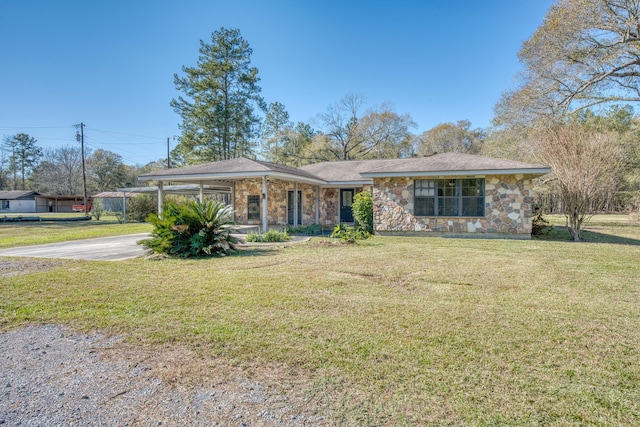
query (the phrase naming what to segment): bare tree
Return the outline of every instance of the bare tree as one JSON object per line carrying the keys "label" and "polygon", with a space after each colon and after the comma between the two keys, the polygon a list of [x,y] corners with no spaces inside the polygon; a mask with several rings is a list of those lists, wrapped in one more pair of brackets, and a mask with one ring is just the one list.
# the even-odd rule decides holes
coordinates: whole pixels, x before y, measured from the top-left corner
{"label": "bare tree", "polygon": [[553,168],[553,178],[564,207],[568,230],[574,241],[582,241],[581,231],[583,223],[597,210],[603,206],[611,192],[615,192],[619,184],[624,167],[622,150],[619,144],[615,144],[615,134],[611,133],[595,132],[577,124],[571,125],[556,125],[536,131],[530,140],[538,159]]}
{"label": "bare tree", "polygon": [[[503,105],[502,113],[509,115],[515,111],[526,116],[559,115],[571,110],[588,108],[593,105],[614,102],[640,102],[640,0],[559,0],[548,12],[542,24],[523,45],[518,57],[526,69],[518,75],[519,84],[516,90],[506,93],[499,104]],[[514,118],[505,117],[506,121]]]}
{"label": "bare tree", "polygon": [[81,194],[83,190],[82,173],[82,159],[80,147],[64,146],[57,149],[48,149],[44,151],[44,155],[42,160],[34,172],[36,187],[40,192],[57,195],[74,195]]}
{"label": "bare tree", "polygon": [[393,107],[389,103],[367,110],[362,116],[360,112],[365,103],[364,96],[357,94],[347,94],[338,102],[328,107],[327,111],[320,115],[322,133],[315,135],[312,145],[313,154],[317,160],[350,160],[389,157],[399,157],[406,149],[401,148],[410,140],[409,128],[416,125],[408,114],[399,115],[393,111]]}

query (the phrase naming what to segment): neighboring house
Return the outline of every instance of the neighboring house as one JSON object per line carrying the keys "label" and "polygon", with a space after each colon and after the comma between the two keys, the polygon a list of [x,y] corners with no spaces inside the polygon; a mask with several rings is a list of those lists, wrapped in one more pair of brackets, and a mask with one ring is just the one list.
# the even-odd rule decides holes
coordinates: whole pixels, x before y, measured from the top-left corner
{"label": "neighboring house", "polygon": [[475,235],[529,238],[532,224],[532,179],[552,171],[545,166],[459,153],[446,153],[428,157],[379,160],[323,162],[296,168],[272,163],[241,158],[149,173],[139,176],[140,181],[158,181],[158,202],[160,210],[162,203],[163,187],[167,183],[200,184],[202,198],[204,186],[215,186],[223,193],[229,194],[234,206],[236,222],[242,224],[256,224],[266,231],[269,226],[281,226],[289,224],[313,224],[330,225],[353,222],[351,207],[354,195],[361,191],[372,191],[374,203],[374,230],[380,234],[426,234]]}
{"label": "neighboring house", "polygon": [[82,203],[82,196],[56,196],[44,195],[34,191],[0,191],[0,213],[33,213],[56,212],[73,212],[73,204]]}
{"label": "neighboring house", "polygon": [[46,206],[46,199],[42,198],[40,194],[34,191],[0,191],[0,212],[5,213],[33,213],[37,212],[37,206]]}

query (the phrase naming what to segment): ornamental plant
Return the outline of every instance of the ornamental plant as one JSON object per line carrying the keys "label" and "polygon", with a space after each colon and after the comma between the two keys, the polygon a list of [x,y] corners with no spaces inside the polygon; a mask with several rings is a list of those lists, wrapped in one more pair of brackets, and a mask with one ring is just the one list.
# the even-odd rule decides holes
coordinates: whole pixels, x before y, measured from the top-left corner
{"label": "ornamental plant", "polygon": [[212,256],[224,256],[235,252],[238,240],[231,235],[233,211],[230,207],[216,201],[190,201],[184,205],[170,202],[164,205],[162,216],[152,213],[146,218],[154,227],[151,238],[139,242],[149,248],[155,253],[162,253],[174,256],[185,257]]}
{"label": "ornamental plant", "polygon": [[291,238],[288,234],[286,230],[281,231],[275,230],[269,230],[263,233],[249,233],[245,241],[250,242],[266,243],[269,242],[283,242],[291,240]]}
{"label": "ornamental plant", "polygon": [[355,195],[352,205],[353,216],[359,228],[369,234],[373,234],[373,199],[370,191],[363,191]]}

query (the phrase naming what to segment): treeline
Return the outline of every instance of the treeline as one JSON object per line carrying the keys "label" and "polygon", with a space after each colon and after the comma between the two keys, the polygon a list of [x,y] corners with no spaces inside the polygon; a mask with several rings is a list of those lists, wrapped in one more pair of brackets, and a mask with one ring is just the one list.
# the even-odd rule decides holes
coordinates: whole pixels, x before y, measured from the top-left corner
{"label": "treeline", "polygon": [[[324,161],[409,157],[456,151],[544,164],[553,167],[554,173],[538,181],[537,202],[548,211],[580,214],[576,221],[593,211],[638,209],[640,187],[640,120],[632,107],[640,100],[640,13],[634,3],[620,0],[559,0],[550,10],[538,29],[523,45],[518,55],[525,69],[516,78],[516,86],[504,93],[495,107],[492,127],[475,129],[467,119],[440,124],[420,134],[413,133],[416,124],[409,113],[396,112],[393,104],[368,105],[363,94],[349,93],[329,106],[310,123],[293,123],[285,105],[278,101],[266,102],[261,95],[259,71],[251,62],[252,49],[237,29],[222,28],[213,32],[210,41],[200,41],[200,54],[195,64],[174,75],[174,85],[181,95],[169,103],[180,117],[178,145],[170,153],[172,166],[195,164],[244,156],[294,166]],[[20,134],[5,139],[0,160],[0,189],[31,188],[55,194],[78,193],[79,173],[78,150],[69,146],[40,153],[29,135]],[[141,167],[127,166],[117,154],[98,149],[87,157],[87,180],[91,192],[137,185],[136,176],[142,172],[166,167],[166,158]]]}
{"label": "treeline", "polygon": [[[44,149],[38,147],[36,139],[24,133],[4,138],[0,153],[0,190],[35,190],[43,194],[56,195],[82,195],[84,188],[82,155],[81,148],[77,146],[62,146],[58,148]],[[90,196],[104,191],[114,191],[120,187],[138,186],[137,179],[139,174],[163,168],[164,164],[155,162],[142,166],[131,166],[124,163],[121,155],[106,150],[99,149],[95,150],[85,150],[85,167],[87,191]]]}

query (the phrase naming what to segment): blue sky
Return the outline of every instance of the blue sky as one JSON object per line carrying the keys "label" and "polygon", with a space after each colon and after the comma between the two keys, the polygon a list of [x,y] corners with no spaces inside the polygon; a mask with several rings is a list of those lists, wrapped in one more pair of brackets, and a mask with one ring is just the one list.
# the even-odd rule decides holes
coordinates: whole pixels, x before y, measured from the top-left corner
{"label": "blue sky", "polygon": [[409,113],[419,126],[412,130],[418,134],[441,123],[469,119],[474,127],[489,127],[494,105],[502,92],[512,87],[514,74],[520,69],[516,53],[542,21],[553,0],[397,0],[393,2],[352,1],[284,1],[251,0],[219,1],[150,1],[0,0],[0,138],[24,132],[36,138],[43,149],[76,144],[74,124],[84,122],[88,148],[102,148],[119,153],[127,164],[143,164],[166,156],[166,138],[179,134],[179,118],[168,102],[177,95],[172,77],[184,66],[196,65],[200,40],[210,41],[211,33],[223,27],[238,28],[253,50],[252,65],[258,68],[265,102],[283,102],[293,121],[309,122],[349,92],[363,94],[369,107],[391,101],[399,114]]}

